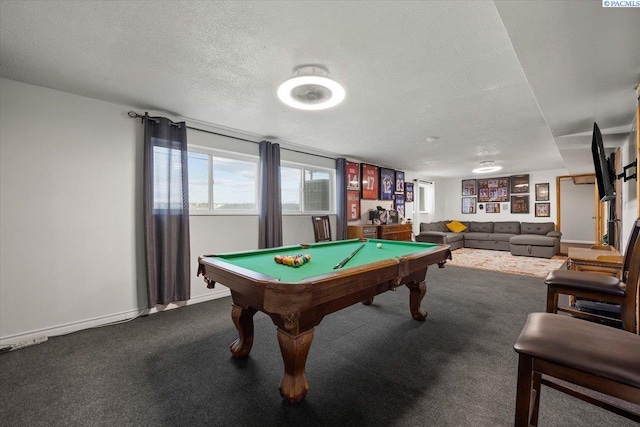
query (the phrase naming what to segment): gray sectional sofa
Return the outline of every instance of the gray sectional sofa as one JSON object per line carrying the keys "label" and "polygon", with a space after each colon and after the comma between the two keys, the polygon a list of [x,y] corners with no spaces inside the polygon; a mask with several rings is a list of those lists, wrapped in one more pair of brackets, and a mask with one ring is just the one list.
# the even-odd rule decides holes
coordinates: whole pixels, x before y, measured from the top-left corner
{"label": "gray sectional sofa", "polygon": [[550,258],[559,253],[561,232],[555,231],[555,224],[551,222],[534,223],[513,221],[493,222],[465,221],[459,221],[468,228],[460,233],[451,232],[445,225],[451,221],[440,221],[420,224],[420,232],[416,237],[416,241],[450,245],[452,250],[463,247],[496,250],[509,251],[514,255]]}

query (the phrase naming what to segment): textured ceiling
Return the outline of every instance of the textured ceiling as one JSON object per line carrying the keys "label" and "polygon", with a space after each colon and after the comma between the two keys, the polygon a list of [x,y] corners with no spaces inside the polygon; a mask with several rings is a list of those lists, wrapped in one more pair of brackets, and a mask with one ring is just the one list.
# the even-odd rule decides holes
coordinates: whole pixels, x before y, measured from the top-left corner
{"label": "textured ceiling", "polygon": [[590,151],[591,135],[594,121],[598,122],[606,147],[615,147],[624,144],[628,137],[635,112],[635,85],[640,82],[640,8],[602,8],[602,1],[593,1],[522,2],[497,1],[496,5],[543,113],[567,168],[573,173],[593,172],[592,159]]}
{"label": "textured ceiling", "polygon": [[[628,134],[636,105],[632,83],[640,79],[640,56],[632,41],[640,40],[640,10],[603,9],[600,2],[317,2],[244,1],[240,2],[99,1],[79,2],[0,1],[0,76],[143,109],[158,110],[320,151],[435,177],[466,177],[481,160],[494,160],[508,173],[568,167],[576,172],[592,170],[586,135],[565,137],[589,130],[595,119],[603,129],[616,126]],[[282,104],[276,97],[277,86],[291,75],[296,65],[322,63],[347,90],[346,102],[328,111],[296,111]],[[426,136],[438,136],[435,142],[425,142]],[[593,59],[602,56],[605,65]]]}

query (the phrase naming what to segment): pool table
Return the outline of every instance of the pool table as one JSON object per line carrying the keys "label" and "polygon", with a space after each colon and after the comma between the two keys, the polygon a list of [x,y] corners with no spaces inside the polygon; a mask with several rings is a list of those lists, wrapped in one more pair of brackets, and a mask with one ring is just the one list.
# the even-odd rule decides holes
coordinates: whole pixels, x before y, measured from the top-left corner
{"label": "pool table", "polygon": [[[306,360],[313,338],[314,327],[327,315],[357,303],[371,304],[375,295],[405,284],[410,290],[409,308],[413,319],[424,321],[428,314],[419,307],[426,291],[425,279],[428,266],[438,264],[441,268],[452,255],[448,245],[368,239],[347,240],[214,255],[199,256],[198,275],[202,274],[210,289],[217,282],[230,288],[233,302],[232,319],[238,331],[238,337],[230,346],[232,357],[239,358],[248,356],[253,344],[253,317],[258,310],[268,314],[278,329],[277,336],[284,364],[284,375],[279,386],[281,395],[291,403],[303,400],[309,388],[305,373]],[[297,268],[275,262],[275,255],[292,255],[308,254],[312,257],[309,262]],[[356,250],[355,255],[341,268],[333,268]]]}

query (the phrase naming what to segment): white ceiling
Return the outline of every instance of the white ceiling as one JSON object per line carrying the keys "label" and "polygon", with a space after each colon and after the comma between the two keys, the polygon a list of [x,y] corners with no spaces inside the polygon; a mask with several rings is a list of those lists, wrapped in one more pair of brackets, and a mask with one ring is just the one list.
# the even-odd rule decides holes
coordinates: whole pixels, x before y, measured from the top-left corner
{"label": "white ceiling", "polygon": [[[6,78],[139,108],[160,111],[320,151],[434,177],[468,177],[481,160],[495,160],[505,174],[566,167],[570,173],[593,172],[589,148],[593,120],[597,121],[609,146],[622,144],[630,132],[636,106],[634,85],[640,80],[640,8],[603,8],[601,1],[514,2],[419,2],[247,1],[233,2],[107,1],[0,1],[0,76]],[[322,63],[347,90],[346,102],[330,110],[308,112],[290,109],[277,99],[276,89],[299,64]],[[425,142],[426,136],[438,136],[436,142]]]}

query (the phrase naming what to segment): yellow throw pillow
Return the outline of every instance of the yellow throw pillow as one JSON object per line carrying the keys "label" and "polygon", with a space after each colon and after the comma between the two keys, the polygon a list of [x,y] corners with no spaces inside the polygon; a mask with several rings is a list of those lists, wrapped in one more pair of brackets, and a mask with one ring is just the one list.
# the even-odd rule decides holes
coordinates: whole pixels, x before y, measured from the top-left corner
{"label": "yellow throw pillow", "polygon": [[451,231],[457,233],[463,232],[463,231],[467,229],[467,227],[459,221],[454,220],[449,223],[446,224],[447,228]]}

